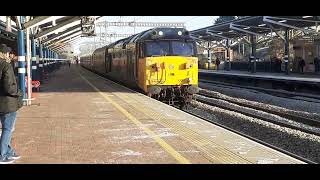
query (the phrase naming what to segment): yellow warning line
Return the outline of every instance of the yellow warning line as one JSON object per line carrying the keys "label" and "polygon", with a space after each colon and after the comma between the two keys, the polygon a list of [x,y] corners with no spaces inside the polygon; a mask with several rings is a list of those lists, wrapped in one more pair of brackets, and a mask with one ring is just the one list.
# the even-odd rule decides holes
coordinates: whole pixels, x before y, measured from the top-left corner
{"label": "yellow warning line", "polygon": [[179,153],[171,146],[167,143],[161,138],[153,132],[153,131],[146,127],[137,119],[126,110],[117,103],[115,102],[105,94],[92,84],[84,77],[80,74],[80,77],[83,79],[94,89],[102,96],[108,101],[121,112],[136,125],[153,138],[162,148],[180,163],[183,164],[190,164],[191,162]]}

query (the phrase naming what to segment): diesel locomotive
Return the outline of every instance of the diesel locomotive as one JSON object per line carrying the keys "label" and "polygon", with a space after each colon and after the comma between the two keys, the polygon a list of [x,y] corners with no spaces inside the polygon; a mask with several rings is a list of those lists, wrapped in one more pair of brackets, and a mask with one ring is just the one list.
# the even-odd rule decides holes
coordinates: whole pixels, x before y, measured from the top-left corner
{"label": "diesel locomotive", "polygon": [[194,94],[198,92],[198,62],[196,44],[195,40],[185,28],[154,28],[142,32],[95,50],[92,55],[84,56],[80,59],[82,66],[95,72],[101,74],[132,88],[138,89],[149,96],[172,105],[180,105],[181,108],[190,102]]}

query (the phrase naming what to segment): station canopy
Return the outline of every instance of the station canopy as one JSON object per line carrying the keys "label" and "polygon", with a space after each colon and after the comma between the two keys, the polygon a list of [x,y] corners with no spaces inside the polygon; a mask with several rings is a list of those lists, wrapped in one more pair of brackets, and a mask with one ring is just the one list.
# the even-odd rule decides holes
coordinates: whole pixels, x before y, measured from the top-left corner
{"label": "station canopy", "polygon": [[[246,16],[246,17],[227,22],[221,23],[191,31],[191,35],[202,41],[211,41],[234,40],[238,41],[243,39],[250,43],[250,42],[244,38],[250,35],[255,35],[265,39],[269,39],[273,37],[273,33],[284,40],[284,37],[282,32],[287,29],[292,30],[299,30],[305,35],[311,36],[319,38],[319,30],[318,26],[320,22],[320,16]],[[12,31],[10,32],[5,31],[7,25],[1,21],[0,26],[0,38],[13,41],[12,42],[16,41],[17,35],[17,30],[21,29],[22,30],[29,28],[33,37],[40,40],[42,44],[49,48],[56,50],[62,50],[67,44],[74,43],[79,37],[88,36],[94,36],[94,32],[95,26],[94,21],[103,16],[24,16],[24,19],[19,16],[10,16],[12,21],[16,22],[16,26],[12,26]]]}
{"label": "station canopy", "polygon": [[0,24],[0,37],[12,40],[16,40],[17,36],[17,30],[24,30],[29,29],[31,33],[31,37],[40,40],[42,44],[49,48],[59,50],[66,46],[67,43],[71,43],[80,37],[89,36],[94,36],[95,26],[93,22],[103,16],[22,16],[10,16],[11,20],[16,24],[10,28],[12,28],[11,32],[6,32],[6,24],[2,22]]}
{"label": "station canopy", "polygon": [[282,31],[287,29],[292,30],[299,30],[306,34],[314,36],[319,36],[318,27],[320,20],[320,16],[247,16],[243,18],[217,24],[203,28],[191,31],[192,35],[197,38],[206,41],[219,41],[228,39],[232,39],[241,38],[245,36],[252,35],[266,37],[274,32],[283,39],[285,39],[277,32]]}

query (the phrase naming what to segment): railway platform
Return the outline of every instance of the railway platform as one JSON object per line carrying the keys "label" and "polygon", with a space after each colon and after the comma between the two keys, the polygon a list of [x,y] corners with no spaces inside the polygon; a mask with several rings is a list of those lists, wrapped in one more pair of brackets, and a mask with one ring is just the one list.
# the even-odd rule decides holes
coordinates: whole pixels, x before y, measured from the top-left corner
{"label": "railway platform", "polygon": [[232,71],[218,70],[220,71],[213,70],[209,70],[199,69],[199,78],[203,80],[210,80],[228,83],[232,84],[236,84],[256,87],[270,89],[281,89],[286,90],[291,92],[304,93],[319,95],[320,85],[320,74],[296,74],[298,73],[286,75],[283,73],[273,73],[259,72],[252,74],[251,72],[243,71]]}
{"label": "railway platform", "polygon": [[286,75],[283,73],[273,73],[261,72],[257,72],[253,74],[251,72],[243,71],[229,71],[221,70],[217,71],[211,70],[204,70],[202,69],[198,71],[202,73],[209,73],[218,75],[231,76],[235,76],[249,78],[263,79],[267,79],[277,81],[286,81],[284,82],[292,81],[310,83],[319,83],[320,85],[320,74],[299,74],[297,73]]}
{"label": "railway platform", "polygon": [[190,163],[205,164],[299,164],[304,162],[265,146],[191,115],[112,82],[78,66],[72,64],[71,68],[65,66],[57,71],[52,73],[47,83],[43,85],[41,92],[36,93],[36,99],[31,106],[25,106],[18,113],[16,127],[13,137],[13,147],[23,156],[15,163],[69,163],[73,164],[84,163],[105,163],[110,164],[127,163],[132,164],[141,163],[172,164],[179,163],[186,164]]}

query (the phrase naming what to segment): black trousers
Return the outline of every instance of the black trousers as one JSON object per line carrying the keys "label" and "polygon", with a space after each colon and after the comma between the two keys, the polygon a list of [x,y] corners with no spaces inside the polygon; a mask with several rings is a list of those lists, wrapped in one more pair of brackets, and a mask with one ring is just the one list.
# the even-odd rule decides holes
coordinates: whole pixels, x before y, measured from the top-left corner
{"label": "black trousers", "polygon": [[304,66],[300,66],[299,69],[302,74],[304,71]]}

